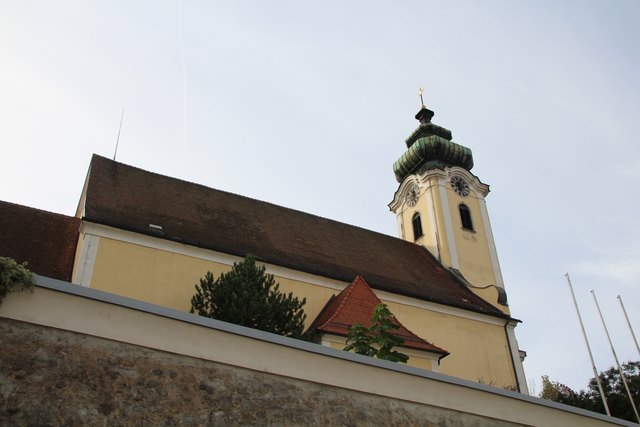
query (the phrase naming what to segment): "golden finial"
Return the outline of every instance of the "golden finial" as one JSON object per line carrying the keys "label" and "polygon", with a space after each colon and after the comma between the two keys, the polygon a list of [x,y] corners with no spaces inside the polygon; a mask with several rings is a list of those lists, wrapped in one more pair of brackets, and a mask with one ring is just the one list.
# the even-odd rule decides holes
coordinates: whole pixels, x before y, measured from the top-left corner
{"label": "golden finial", "polygon": [[420,100],[421,106],[421,107],[425,107],[423,99],[423,88],[424,87],[420,86],[418,92],[418,96]]}

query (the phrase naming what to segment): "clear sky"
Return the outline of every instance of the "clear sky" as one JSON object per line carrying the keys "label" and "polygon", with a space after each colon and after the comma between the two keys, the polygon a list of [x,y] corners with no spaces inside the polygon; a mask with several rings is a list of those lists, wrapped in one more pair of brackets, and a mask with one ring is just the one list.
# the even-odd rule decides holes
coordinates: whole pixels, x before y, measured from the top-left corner
{"label": "clear sky", "polygon": [[524,321],[516,330],[520,346],[529,354],[524,366],[532,389],[539,393],[543,373],[574,388],[584,388],[592,373],[563,273],[570,272],[599,370],[607,369],[614,362],[589,291],[595,289],[620,359],[639,360],[616,296],[621,294],[637,336],[640,332],[640,192],[640,82],[640,1],[592,1],[324,1],[56,1],[0,0],[0,199],[73,216],[92,152],[113,158],[121,111],[125,109],[117,160],[138,167],[282,205],[396,236],[396,223],[387,206],[397,186],[390,166],[405,150],[404,139],[416,128],[417,88],[425,87],[425,104],[437,113],[432,121],[453,131],[454,141],[473,149],[476,176],[492,187],[487,201],[513,317]]}

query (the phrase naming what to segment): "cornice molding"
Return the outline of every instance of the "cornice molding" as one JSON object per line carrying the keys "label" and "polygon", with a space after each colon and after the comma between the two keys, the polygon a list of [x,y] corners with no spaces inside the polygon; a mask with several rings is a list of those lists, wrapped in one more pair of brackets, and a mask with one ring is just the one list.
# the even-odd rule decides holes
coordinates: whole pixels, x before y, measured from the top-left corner
{"label": "cornice molding", "polygon": [[454,176],[459,176],[467,181],[471,189],[485,197],[487,196],[490,190],[489,185],[481,182],[478,177],[463,168],[455,166],[457,167],[446,168],[447,175],[446,176],[447,180],[450,180]]}
{"label": "cornice molding", "polygon": [[406,195],[409,190],[414,184],[420,187],[422,183],[417,175],[408,175],[399,186],[395,193],[392,201],[388,204],[389,208],[392,212],[396,213],[399,208],[406,202]]}
{"label": "cornice molding", "polygon": [[[437,178],[435,185],[439,185],[444,186],[454,176],[459,176],[467,181],[474,194],[480,194],[484,199],[490,191],[490,186],[480,181],[478,177],[461,167],[455,166],[443,169],[431,169],[418,174],[410,174],[403,180],[394,194],[393,200],[388,205],[389,209],[395,213],[400,209],[405,202],[406,193],[413,183],[418,184],[421,189],[428,189],[432,185],[431,178]],[[474,197],[472,194],[470,197]]]}

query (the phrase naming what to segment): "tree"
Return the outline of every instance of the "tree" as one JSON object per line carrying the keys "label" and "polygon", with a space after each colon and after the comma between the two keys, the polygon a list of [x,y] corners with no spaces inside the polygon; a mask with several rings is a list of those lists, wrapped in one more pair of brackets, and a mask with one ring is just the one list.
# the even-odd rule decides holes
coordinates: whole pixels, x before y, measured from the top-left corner
{"label": "tree", "polygon": [[393,322],[393,315],[385,304],[380,303],[375,307],[371,322],[371,326],[368,329],[360,324],[352,325],[346,341],[345,351],[349,351],[353,350],[355,353],[386,360],[404,363],[408,362],[408,356],[392,349],[396,346],[403,344],[404,340],[391,332],[400,328],[400,326]]}
{"label": "tree", "polygon": [[306,316],[302,308],[306,302],[306,298],[300,300],[291,293],[286,294],[279,291],[279,284],[275,282],[273,275],[265,273],[266,267],[256,265],[254,257],[247,255],[243,261],[234,263],[231,271],[221,274],[215,281],[211,272],[207,272],[204,277],[200,279],[200,284],[195,286],[196,291],[191,300],[191,313],[196,313],[203,316],[286,336],[297,338],[302,337]]}
{"label": "tree", "polygon": [[581,394],[577,393],[569,387],[561,383],[549,380],[548,376],[544,375],[542,378],[542,389],[540,395],[541,398],[577,407],[582,407],[584,398]]}
{"label": "tree", "polygon": [[28,289],[32,289],[35,283],[34,277],[33,273],[26,268],[27,263],[19,264],[13,259],[4,257],[0,257],[0,305],[5,297],[9,292]]}
{"label": "tree", "polygon": [[[542,376],[542,389],[540,397],[546,399],[597,412],[606,413],[599,391],[596,379],[592,378],[589,383],[587,390],[575,391],[563,384],[549,380],[548,376]],[[599,376],[612,417],[613,416],[634,422],[638,421],[635,416],[620,374],[618,368],[612,368],[600,373]],[[640,405],[640,361],[622,363],[622,368],[635,403]]]}

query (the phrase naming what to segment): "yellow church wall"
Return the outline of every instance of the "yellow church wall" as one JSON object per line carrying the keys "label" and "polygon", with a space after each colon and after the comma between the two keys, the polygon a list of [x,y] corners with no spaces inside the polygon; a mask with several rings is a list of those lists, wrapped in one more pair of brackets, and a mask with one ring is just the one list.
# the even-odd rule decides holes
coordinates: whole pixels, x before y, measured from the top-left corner
{"label": "yellow church wall", "polygon": [[[195,291],[195,286],[208,270],[216,278],[222,273],[231,270],[229,265],[139,245],[101,237],[90,287],[104,291],[183,311],[189,311],[191,298]],[[292,291],[295,296],[308,299],[304,308],[307,317],[306,324],[308,326],[319,313],[331,296],[339,291],[281,277],[275,276],[276,281],[280,284],[280,290],[287,293]]]}
{"label": "yellow church wall", "polygon": [[79,232],[78,241],[75,252],[74,259],[72,274],[72,283],[77,283],[79,282],[75,276],[79,270],[79,264],[82,257],[82,252],[84,245],[84,241],[85,235],[83,232]]}
{"label": "yellow church wall", "polygon": [[[447,265],[450,265],[449,247],[445,238],[446,234],[443,223],[435,220],[435,218],[442,218],[442,205],[437,194],[438,193],[437,178],[433,177],[428,180],[426,185],[420,187],[420,193],[415,207],[409,207],[404,203],[401,214],[401,218],[404,225],[404,239],[413,242],[413,236],[412,221],[413,217],[416,212],[420,214],[423,232],[423,236],[418,239],[415,243],[422,245],[437,257],[445,257],[440,261]],[[429,203],[430,199],[434,203]]]}
{"label": "yellow church wall", "polygon": [[[432,369],[432,361],[426,358],[420,357],[415,355],[411,355],[408,360],[407,365],[422,369],[431,371]],[[399,349],[399,351],[403,352],[407,351],[403,349]]]}
{"label": "yellow church wall", "polygon": [[450,375],[476,382],[482,382],[500,387],[507,386],[514,386],[516,382],[504,327],[498,324],[492,324],[476,320],[428,310],[405,304],[383,300],[403,325],[414,333],[435,345],[447,350],[451,354],[441,360],[440,372]]}
{"label": "yellow church wall", "polygon": [[313,321],[325,306],[332,295],[336,295],[341,291],[312,284],[305,282],[274,275],[275,279],[280,285],[280,290],[287,293],[292,292],[294,296],[301,298],[306,297],[306,303],[304,307],[304,311],[306,315],[305,327],[309,327]]}
{"label": "yellow church wall", "polygon": [[230,268],[226,265],[170,252],[102,237],[100,241],[90,287],[104,291],[187,312],[191,307],[190,300],[195,291],[195,286],[208,270],[216,277]]}
{"label": "yellow church wall", "polygon": [[415,206],[411,207],[405,204],[403,207],[404,209],[401,213],[402,223],[405,224],[403,232],[404,233],[403,238],[409,241],[414,241],[414,232],[412,226],[412,221],[413,217],[416,212],[420,214],[422,225],[423,235],[418,241],[427,247],[435,245],[435,241],[431,238],[432,224],[429,223],[426,201],[424,195],[425,191],[422,187],[419,197]]}
{"label": "yellow church wall", "polygon": [[[421,204],[417,204],[415,207],[406,209],[401,213],[402,219],[402,223],[405,224],[403,231],[403,238],[409,241],[413,241],[413,231],[411,227],[413,217],[416,212],[420,213],[422,219],[424,216],[423,211],[424,210],[420,209]],[[428,224],[422,223],[424,234],[422,238],[426,237],[426,233],[428,233]]]}
{"label": "yellow church wall", "polygon": [[[216,277],[230,269],[229,265],[169,251],[121,241],[105,237],[100,237],[91,283],[92,288],[188,312],[195,285],[208,270]],[[449,351],[451,355],[443,359],[440,372],[473,381],[482,381],[499,386],[515,383],[508,352],[504,329],[500,326],[460,317],[450,314],[435,312],[407,304],[387,301],[383,296],[382,301],[387,303],[400,322],[419,336]],[[328,287],[276,275],[275,276],[283,292],[293,292],[295,296],[308,298],[305,307],[307,327],[314,320],[331,296],[340,292],[339,286]],[[408,364],[430,370],[431,360],[413,357]]]}
{"label": "yellow church wall", "polygon": [[[496,281],[489,249],[487,237],[482,221],[482,217],[478,200],[473,192],[468,196],[463,198],[459,196],[453,191],[448,189],[446,193],[448,198],[449,214],[452,219],[454,231],[454,235],[460,266],[460,270],[468,281],[477,286],[495,285]],[[459,205],[464,203],[470,210],[473,227],[473,231],[463,229],[459,211]]]}
{"label": "yellow church wall", "polygon": [[[445,266],[457,268],[471,284],[479,288],[470,288],[474,293],[505,313],[509,314],[508,307],[498,303],[498,293],[494,286],[499,285],[494,266],[490,244],[491,237],[487,233],[483,219],[481,202],[484,196],[473,187],[468,197],[461,197],[454,192],[448,179],[444,179],[441,174],[425,177],[419,186],[420,192],[415,206],[411,207],[403,200],[397,206],[398,222],[404,239],[413,242],[413,231],[412,220],[415,213],[419,213],[424,235],[414,242],[424,246]],[[473,232],[463,229],[460,217],[459,206],[462,202],[469,207],[474,228]]]}
{"label": "yellow church wall", "polygon": [[[440,262],[446,266],[452,266],[451,247],[448,238],[448,233],[446,229],[445,222],[440,219],[437,223],[437,232],[439,237],[440,251]],[[441,219],[444,218],[445,210],[440,195],[440,188],[437,183],[437,178],[430,178],[430,185],[432,185],[433,190],[433,203],[436,217]]]}
{"label": "yellow church wall", "polygon": [[[459,264],[459,270],[470,283],[478,287],[485,287],[497,284],[496,273],[493,266],[489,248],[489,242],[482,216],[479,196],[472,190],[469,196],[463,198],[455,193],[448,183],[446,194],[449,207],[449,214],[452,219],[453,233]],[[498,292],[493,286],[484,289],[470,288],[473,292],[502,311],[506,314],[510,314],[509,307],[498,303]],[[458,206],[463,203],[469,208],[473,227],[473,231],[463,229]]]}
{"label": "yellow church wall", "polygon": [[[424,235],[422,239],[418,243],[424,246],[433,254],[437,254],[441,256],[443,247],[441,239],[438,237],[442,235],[437,221],[438,215],[438,206],[430,202],[432,199],[432,193],[437,190],[432,185],[431,179],[425,188],[418,202],[418,206],[420,206],[422,210],[420,214],[423,223]],[[425,224],[429,225],[425,228]]]}

